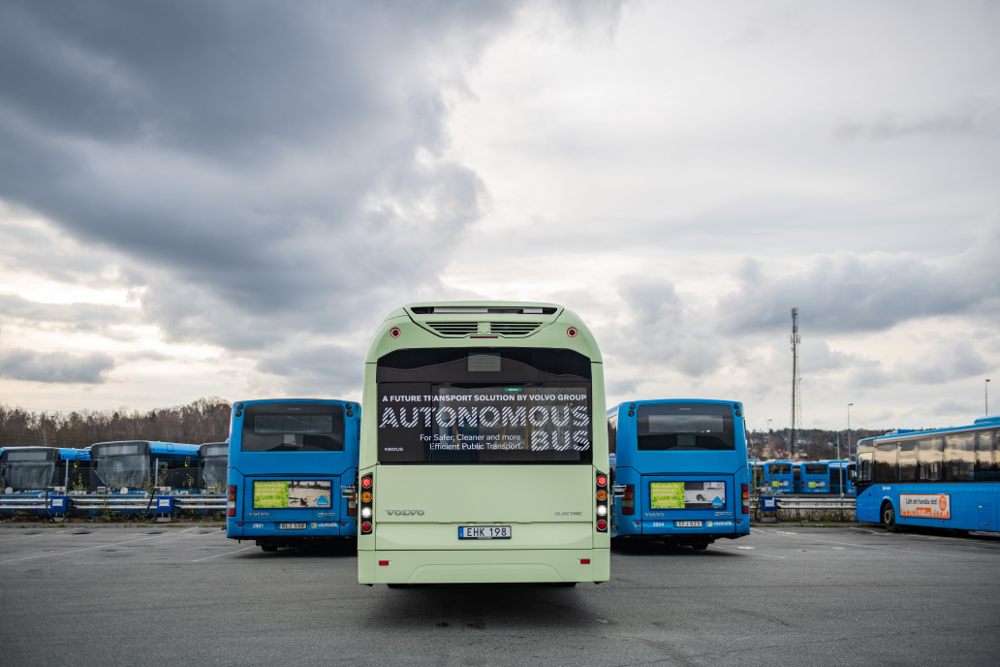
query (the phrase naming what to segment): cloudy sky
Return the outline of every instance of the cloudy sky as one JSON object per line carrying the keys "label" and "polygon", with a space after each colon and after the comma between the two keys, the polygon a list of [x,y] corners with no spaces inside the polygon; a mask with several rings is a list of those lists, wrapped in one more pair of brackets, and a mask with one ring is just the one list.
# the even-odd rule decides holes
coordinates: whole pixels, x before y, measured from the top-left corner
{"label": "cloudy sky", "polygon": [[231,400],[275,396],[360,397],[361,361],[372,331],[391,309],[414,300],[474,298],[559,301],[590,322],[605,353],[609,400],[690,396],[743,400],[753,428],[788,426],[791,388],[790,308],[800,308],[803,426],[844,428],[850,402],[852,425],[875,428],[959,425],[984,414],[984,379],[995,377],[995,414],[1000,412],[1000,34],[998,2],[368,2],[8,2],[0,5],[0,402],[38,410],[163,407],[215,395]]}

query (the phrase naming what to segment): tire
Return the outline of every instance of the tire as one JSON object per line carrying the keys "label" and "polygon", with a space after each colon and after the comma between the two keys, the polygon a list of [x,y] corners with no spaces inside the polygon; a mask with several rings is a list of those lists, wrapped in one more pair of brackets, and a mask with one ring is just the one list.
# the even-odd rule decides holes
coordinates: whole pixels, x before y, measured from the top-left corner
{"label": "tire", "polygon": [[692,549],[697,551],[698,550],[706,550],[708,546],[708,543],[697,543],[691,545]]}
{"label": "tire", "polygon": [[896,521],[896,516],[894,508],[891,502],[887,501],[882,505],[880,516],[883,527],[889,532],[898,532],[898,527]]}
{"label": "tire", "polygon": [[400,589],[409,587],[409,585],[407,584],[390,583],[386,586],[391,589]]}
{"label": "tire", "polygon": [[278,548],[276,545],[268,544],[264,544],[266,545],[261,545],[262,550],[265,552],[276,552]]}
{"label": "tire", "polygon": [[556,582],[551,585],[556,587],[565,588],[575,587],[577,584],[577,582]]}

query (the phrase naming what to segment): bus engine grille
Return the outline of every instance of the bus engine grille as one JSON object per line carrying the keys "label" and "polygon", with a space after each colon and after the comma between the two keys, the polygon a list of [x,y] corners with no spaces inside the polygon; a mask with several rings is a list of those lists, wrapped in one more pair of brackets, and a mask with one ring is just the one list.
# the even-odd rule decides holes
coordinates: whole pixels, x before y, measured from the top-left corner
{"label": "bus engine grille", "polygon": [[425,325],[442,336],[453,337],[461,337],[478,334],[496,334],[508,337],[521,337],[530,335],[540,328],[541,322],[490,322],[429,322]]}

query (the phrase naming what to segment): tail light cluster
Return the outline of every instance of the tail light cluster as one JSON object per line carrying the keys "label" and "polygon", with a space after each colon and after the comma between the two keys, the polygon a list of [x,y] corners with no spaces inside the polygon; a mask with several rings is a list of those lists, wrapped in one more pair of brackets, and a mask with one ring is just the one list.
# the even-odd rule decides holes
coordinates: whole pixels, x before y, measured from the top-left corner
{"label": "tail light cluster", "polygon": [[622,515],[634,515],[634,485],[625,485],[625,488],[621,503],[621,511]]}
{"label": "tail light cluster", "polygon": [[597,530],[600,532],[607,532],[608,526],[608,476],[604,473],[598,472],[596,478],[596,496],[597,502],[596,506],[597,522]]}
{"label": "tail light cluster", "polygon": [[741,508],[742,514],[750,514],[749,503],[749,484],[741,484]]}
{"label": "tail light cluster", "polygon": [[236,517],[236,505],[237,487],[233,485],[228,486],[227,503],[227,517]]}
{"label": "tail light cluster", "polygon": [[362,521],[360,528],[361,535],[367,535],[372,533],[373,527],[372,523],[373,513],[373,493],[374,489],[373,474],[369,473],[361,478],[360,487],[360,514]]}

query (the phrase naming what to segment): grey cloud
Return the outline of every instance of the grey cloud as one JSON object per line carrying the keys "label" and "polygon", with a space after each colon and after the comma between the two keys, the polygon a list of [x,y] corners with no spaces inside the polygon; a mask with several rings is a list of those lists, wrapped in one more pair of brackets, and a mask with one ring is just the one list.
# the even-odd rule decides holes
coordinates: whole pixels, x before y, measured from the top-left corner
{"label": "grey cloud", "polygon": [[336,397],[361,385],[364,367],[364,351],[349,349],[335,345],[307,344],[286,353],[262,357],[257,364],[257,370],[286,378],[289,395],[305,397]]}
{"label": "grey cloud", "polygon": [[876,140],[888,140],[917,135],[970,135],[982,132],[995,123],[1000,114],[1000,104],[994,99],[980,98],[963,103],[951,111],[909,118],[897,113],[887,111],[872,120],[862,122],[846,119],[837,124],[833,130],[833,136],[838,139],[845,140],[864,138]]}
{"label": "grey cloud", "polygon": [[941,384],[954,380],[958,380],[986,373],[990,367],[974,348],[968,335],[955,338],[935,340],[932,344],[929,354],[918,359],[902,362],[897,370],[898,375],[909,382],[917,384]]}
{"label": "grey cloud", "polygon": [[117,306],[88,303],[54,304],[32,301],[19,296],[8,294],[0,294],[0,320],[21,320],[33,323],[41,323],[61,325],[73,331],[98,331],[109,336],[108,326],[136,322],[138,316],[137,309]]}
{"label": "grey cloud", "polygon": [[64,383],[99,384],[106,381],[105,374],[114,368],[115,362],[110,355],[103,353],[92,353],[81,355],[74,355],[66,353],[43,353],[17,348],[0,351],[0,377],[16,380],[50,383]]}
{"label": "grey cloud", "polygon": [[11,1],[0,8],[0,144],[0,198],[43,214],[76,238],[122,254],[121,277],[147,289],[141,298],[145,313],[173,340],[195,340],[251,350],[306,330],[321,336],[354,329],[360,321],[346,314],[388,310],[412,291],[433,288],[456,243],[484,211],[489,197],[475,172],[444,157],[449,96],[465,95],[464,72],[496,35],[510,25],[519,4],[502,2],[342,3],[303,2],[290,9],[263,2],[43,4]]}
{"label": "grey cloud", "polygon": [[886,330],[912,319],[945,315],[971,314],[995,319],[1000,312],[1000,276],[986,250],[999,248],[995,234],[981,244],[941,265],[936,265],[907,254],[872,253],[864,255],[847,252],[815,257],[810,268],[776,277],[766,275],[756,260],[746,259],[738,273],[739,289],[719,299],[716,314],[721,330],[729,334],[773,330],[790,326],[790,307],[800,307],[800,322],[814,332],[853,332]]}

